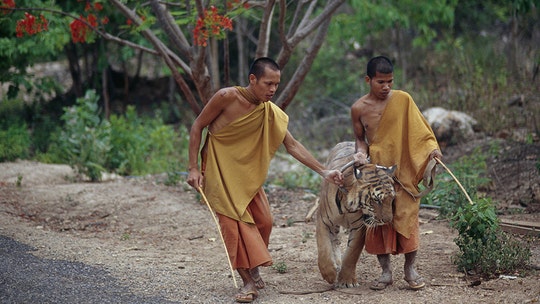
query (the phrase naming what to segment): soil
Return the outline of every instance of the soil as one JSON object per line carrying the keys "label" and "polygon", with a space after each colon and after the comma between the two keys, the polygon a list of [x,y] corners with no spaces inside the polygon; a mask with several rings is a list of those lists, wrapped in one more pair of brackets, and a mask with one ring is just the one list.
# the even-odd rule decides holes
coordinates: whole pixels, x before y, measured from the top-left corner
{"label": "soil", "polygon": [[[19,161],[11,163],[0,163],[0,235],[29,246],[26,252],[40,259],[87,265],[110,276],[126,293],[173,303],[232,303],[236,292],[235,283],[241,285],[240,277],[236,273],[232,276],[213,217],[196,192],[183,181],[176,186],[164,186],[164,176],[154,176],[126,178],[112,176],[100,183],[79,182],[69,166]],[[318,270],[314,223],[304,219],[317,200],[315,195],[301,189],[290,190],[270,185],[267,190],[275,220],[270,246],[275,266],[261,269],[266,285],[254,303],[411,303],[535,303],[540,301],[540,242],[538,238],[529,238],[532,252],[531,269],[523,274],[510,273],[495,279],[483,280],[458,272],[451,259],[458,252],[454,240],[457,235],[446,220],[439,220],[435,209],[421,209],[421,245],[417,261],[418,272],[426,279],[427,287],[419,291],[409,290],[403,278],[403,255],[393,256],[394,284],[381,291],[370,291],[369,284],[381,274],[376,257],[362,252],[357,268],[360,287],[334,290],[322,279]],[[493,183],[484,192],[499,202],[500,217],[540,223],[540,178],[538,169],[540,145],[518,143],[492,139],[477,139],[463,145],[447,148],[443,151],[446,163],[473,152],[475,147],[490,149],[497,143],[498,151],[488,161],[488,171]],[[70,302],[66,300],[52,301],[45,296],[43,303]],[[89,296],[86,302],[94,303]]]}

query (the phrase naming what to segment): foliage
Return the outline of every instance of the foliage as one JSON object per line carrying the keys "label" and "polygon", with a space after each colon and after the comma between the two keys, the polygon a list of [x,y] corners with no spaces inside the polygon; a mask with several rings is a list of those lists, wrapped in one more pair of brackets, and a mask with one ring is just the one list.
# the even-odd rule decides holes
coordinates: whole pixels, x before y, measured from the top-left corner
{"label": "foliage", "polygon": [[[455,1],[375,1],[353,0],[333,19],[328,36],[312,68],[298,94],[309,107],[298,112],[303,125],[314,130],[307,129],[306,133],[318,131],[318,126],[312,125],[313,117],[320,117],[308,110],[331,107],[335,104],[350,105],[369,90],[363,80],[367,59],[380,54],[389,56],[395,64],[394,76],[394,88],[409,91],[421,109],[434,106],[440,106],[453,110],[463,111],[474,117],[479,123],[478,127],[491,134],[503,129],[522,127],[537,130],[535,119],[540,114],[539,99],[530,89],[531,85],[538,88],[538,68],[540,55],[537,35],[539,10],[537,0],[485,1],[473,0],[466,3]],[[508,107],[507,101],[517,95],[531,101],[519,107]],[[339,114],[329,110],[327,115],[349,115],[348,107]],[[332,146],[336,138],[328,138],[331,142],[321,146]]]}
{"label": "foliage", "polygon": [[281,261],[279,261],[271,266],[271,268],[281,274],[286,273],[287,273],[288,269],[288,268],[285,262]]}
{"label": "foliage", "polygon": [[318,193],[320,187],[321,179],[317,173],[310,169],[304,166],[300,166],[297,170],[289,170],[283,173],[272,182],[277,185],[285,187],[287,189],[295,189],[300,188],[307,189],[311,191],[316,194]]}
{"label": "foliage", "polygon": [[225,30],[232,30],[232,20],[225,16],[219,14],[217,7],[212,5],[209,10],[205,9],[202,16],[198,18],[195,28],[193,31],[193,39],[197,45],[204,46],[206,47],[208,43],[208,39],[212,37],[220,39],[224,39],[226,36]]}
{"label": "foliage", "polygon": [[180,162],[187,163],[184,156],[180,153],[187,151],[187,130],[183,126],[179,131],[179,136],[172,127],[164,124],[160,118],[147,119],[143,119],[137,115],[134,106],[129,106],[124,117],[115,115],[110,117],[111,133],[110,139],[112,148],[109,154],[107,166],[110,170],[114,170],[120,174],[125,175],[137,175],[161,172],[166,172],[174,164]]}
{"label": "foliage", "polygon": [[[154,0],[142,3],[134,0],[42,2],[35,0],[4,0],[5,5],[1,7],[0,23],[7,36],[5,54],[0,53],[0,59],[6,59],[6,70],[12,67],[17,71],[39,60],[32,56],[23,64],[12,60],[10,54],[21,53],[17,39],[38,41],[44,36],[49,36],[48,43],[55,45],[57,51],[62,49],[69,61],[75,95],[80,97],[86,88],[103,89],[108,84],[118,85],[106,79],[109,66],[120,67],[127,73],[128,65],[125,60],[117,64],[110,61],[112,44],[125,45],[139,54],[146,53],[159,56],[185,98],[181,98],[196,115],[220,85],[223,78],[228,86],[230,80],[236,75],[238,84],[243,84],[247,79],[248,61],[256,57],[271,56],[283,67],[289,62],[291,55],[300,42],[305,41],[314,46],[303,51],[310,58],[316,57],[320,45],[324,39],[329,18],[345,0],[335,0],[309,3],[293,2],[284,4],[290,8],[280,11],[285,15],[271,13],[280,4],[251,6],[251,2],[238,0],[216,1],[203,1],[199,0],[171,3]],[[276,100],[284,109],[288,106],[309,69],[312,61],[308,60],[298,67],[290,87]],[[26,78],[22,71],[5,77],[12,82],[11,98],[15,96],[22,81],[14,81],[15,76]],[[238,43],[230,53],[228,39],[233,35]],[[258,26],[272,36],[253,34]],[[242,24],[243,29],[229,34],[236,23]],[[51,34],[59,30],[68,35],[57,37]],[[13,34],[19,20],[19,38]],[[24,49],[33,55],[40,52],[29,48]],[[270,38],[280,40],[281,44],[269,43]],[[235,58],[237,52],[245,53],[239,60]],[[230,69],[230,64],[236,62],[238,66]],[[140,55],[135,59],[142,62]],[[310,33],[317,33],[313,39]],[[131,52],[124,52],[129,58]],[[104,109],[108,117],[109,109]],[[84,68],[79,64],[84,61]],[[223,58],[217,55],[224,53]]]}
{"label": "foliage", "polygon": [[[440,206],[440,215],[450,219],[451,225],[458,233],[458,237],[454,240],[459,249],[454,261],[460,271],[472,272],[489,278],[502,273],[512,273],[526,268],[531,253],[529,248],[511,236],[506,234],[501,230],[494,203],[488,198],[478,198],[478,189],[489,183],[489,179],[484,177],[486,169],[486,154],[479,149],[475,149],[472,154],[461,158],[451,166],[451,170],[464,187],[474,203],[470,203],[464,196],[458,186],[447,172],[438,175],[435,189],[421,200],[430,204]],[[493,153],[499,150],[494,144],[487,153]]]}
{"label": "foliage", "polygon": [[6,129],[0,128],[0,162],[9,161],[13,161],[17,159],[24,159],[28,156],[29,152],[30,144],[30,135],[28,134],[27,127],[25,123],[9,125]]}
{"label": "foliage", "polygon": [[[170,186],[174,186],[178,185],[181,181],[185,179],[186,174],[187,173],[180,171],[185,169],[177,165],[171,165],[166,172],[167,176],[166,180],[164,182],[165,185]],[[186,150],[181,150],[184,151],[188,151]],[[187,163],[187,160],[186,162],[183,163]]]}
{"label": "foliage", "polygon": [[490,199],[483,199],[478,201],[473,204],[467,204],[457,209],[456,214],[452,217],[451,224],[458,232],[460,236],[468,237],[477,240],[479,240],[483,243],[491,242],[494,235],[490,233],[499,229],[499,221],[496,214],[494,205]]}
{"label": "foliage", "polygon": [[[462,157],[448,167],[461,183],[471,198],[476,197],[478,189],[489,184],[490,180],[486,175],[486,159],[487,155],[482,152],[480,148],[476,148],[470,155]],[[451,175],[448,172],[444,171],[437,175],[435,187],[429,194],[422,198],[423,203],[440,207],[440,216],[445,217],[451,217],[460,208],[467,205],[469,203],[459,187],[454,181]]]}
{"label": "foliage", "polygon": [[110,127],[107,121],[101,120],[97,102],[99,98],[94,90],[88,90],[83,98],[78,98],[76,104],[71,107],[65,108],[65,112],[61,118],[65,125],[62,131],[59,140],[60,151],[65,155],[64,159],[80,174],[86,175],[92,181],[97,181],[101,180],[101,174],[106,171],[105,167],[108,153],[111,149],[110,142]]}
{"label": "foliage", "polygon": [[409,0],[392,2],[382,1],[351,0],[351,5],[355,11],[357,18],[352,18],[348,19],[351,23],[348,32],[355,31],[360,31],[360,33],[354,33],[357,38],[365,39],[378,33],[383,33],[389,28],[403,28],[416,33],[412,43],[415,45],[426,45],[432,42],[434,38],[438,36],[437,30],[446,28],[450,28],[454,21],[454,10],[459,1],[453,0],[421,1]]}
{"label": "foliage", "polygon": [[459,234],[455,241],[460,250],[456,255],[454,261],[460,271],[470,272],[490,278],[505,273],[515,273],[528,267],[528,263],[531,256],[530,247],[525,243],[521,242],[516,238],[501,231],[493,203],[489,199],[484,199],[471,204],[459,208],[456,214],[452,219],[451,224],[453,228],[457,229]]}
{"label": "foliage", "polygon": [[140,118],[132,106],[128,108],[125,116],[111,115],[110,121],[102,120],[98,106],[98,97],[92,89],[86,93],[85,98],[79,98],[76,105],[65,109],[62,119],[65,125],[60,134],[55,136],[55,144],[51,146],[49,158],[67,162],[79,173],[86,175],[93,181],[100,180],[103,172],[114,172],[124,175],[140,175],[166,172],[172,168],[177,168],[183,163],[187,163],[188,131],[183,125],[177,132],[171,125],[165,125],[160,118]]}
{"label": "foliage", "polygon": [[[7,98],[16,98],[19,92],[23,89],[28,93],[41,89],[40,83],[35,84],[36,81],[32,80],[32,76],[28,74],[27,68],[38,62],[42,62],[56,57],[57,55],[69,41],[69,34],[62,29],[56,26],[49,27],[50,23],[56,25],[62,23],[62,18],[55,16],[49,12],[35,13],[31,11],[4,11],[0,10],[0,82],[9,84]],[[10,7],[15,9],[15,4],[20,5],[25,5],[29,7],[38,7],[43,5],[43,1],[33,0],[24,0],[11,3]]]}
{"label": "foliage", "polygon": [[[422,198],[423,203],[440,207],[440,216],[445,217],[450,217],[455,214],[458,209],[470,204],[459,187],[448,172],[444,171],[437,175],[434,189],[429,194]],[[460,182],[471,198],[476,197],[478,189],[489,184],[490,180],[486,175],[486,155],[478,148],[472,152],[470,156],[465,156],[459,159],[451,165],[448,166],[449,168]]]}

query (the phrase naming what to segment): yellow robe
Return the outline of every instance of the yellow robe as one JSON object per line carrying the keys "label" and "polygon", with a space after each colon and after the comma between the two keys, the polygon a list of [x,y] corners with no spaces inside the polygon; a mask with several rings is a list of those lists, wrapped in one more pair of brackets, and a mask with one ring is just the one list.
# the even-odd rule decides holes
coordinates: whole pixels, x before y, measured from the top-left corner
{"label": "yellow robe", "polygon": [[[422,179],[431,152],[439,147],[433,131],[409,94],[399,90],[393,90],[374,136],[369,141],[369,153],[372,163],[387,166],[397,165],[396,175],[406,189],[415,194],[419,193],[418,186]],[[393,226],[396,231],[408,239],[417,221],[420,200],[413,197],[404,191],[400,191],[395,200],[395,206]]]}
{"label": "yellow robe", "polygon": [[208,133],[206,145],[204,190],[209,202],[215,211],[230,218],[248,223],[254,223],[252,216],[245,210],[255,195],[262,186],[267,176],[270,161],[285,138],[288,122],[288,115],[272,102],[268,101],[260,104],[251,112],[239,118],[216,133]]}

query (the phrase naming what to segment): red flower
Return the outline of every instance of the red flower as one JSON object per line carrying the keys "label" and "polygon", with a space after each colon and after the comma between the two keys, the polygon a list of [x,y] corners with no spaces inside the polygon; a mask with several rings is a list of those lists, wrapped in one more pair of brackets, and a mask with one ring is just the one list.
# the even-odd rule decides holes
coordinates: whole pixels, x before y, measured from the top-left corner
{"label": "red flower", "polygon": [[4,7],[8,8],[12,8],[16,7],[16,5],[14,1],[15,0],[3,0],[3,5],[0,5],[0,8]]}
{"label": "red flower", "polygon": [[16,30],[16,37],[23,37],[25,33],[29,35],[33,35],[48,29],[48,22],[44,16],[40,14],[40,18],[38,19],[33,15],[25,12],[25,18],[17,21]]}
{"label": "red flower", "polygon": [[76,43],[83,43],[86,41],[86,37],[88,30],[88,28],[84,22],[82,21],[86,19],[82,16],[82,15],[81,14],[80,19],[76,19],[71,22],[70,25],[71,33],[73,42]]}
{"label": "red flower", "polygon": [[103,10],[103,7],[101,3],[95,3],[94,5],[94,9],[97,11],[99,11]]}
{"label": "red flower", "polygon": [[217,8],[211,5],[210,10],[204,10],[203,17],[199,17],[196,23],[196,25],[193,31],[193,35],[194,43],[201,46],[207,46],[207,41],[209,37],[224,38],[225,36],[225,30],[232,30],[232,20],[225,16],[219,14]]}
{"label": "red flower", "polygon": [[89,24],[93,27],[97,27],[98,23],[97,25],[97,19],[96,15],[92,14],[88,14],[87,19],[86,19]]}

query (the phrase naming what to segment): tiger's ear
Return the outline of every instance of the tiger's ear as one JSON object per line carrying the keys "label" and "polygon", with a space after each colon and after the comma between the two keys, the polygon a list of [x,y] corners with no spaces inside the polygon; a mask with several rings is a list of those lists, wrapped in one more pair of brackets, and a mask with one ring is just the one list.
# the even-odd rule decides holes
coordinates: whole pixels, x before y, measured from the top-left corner
{"label": "tiger's ear", "polygon": [[397,169],[397,165],[394,165],[390,167],[386,167],[385,172],[390,175],[393,176],[396,169]]}
{"label": "tiger's ear", "polygon": [[353,171],[356,179],[360,179],[362,177],[363,173],[361,169],[363,167],[368,164],[361,164],[358,166],[354,165],[353,167]]}

